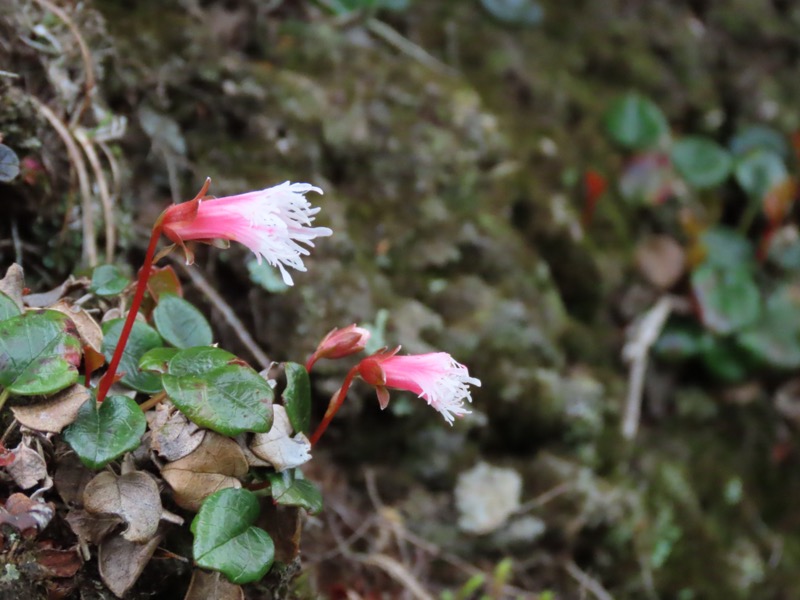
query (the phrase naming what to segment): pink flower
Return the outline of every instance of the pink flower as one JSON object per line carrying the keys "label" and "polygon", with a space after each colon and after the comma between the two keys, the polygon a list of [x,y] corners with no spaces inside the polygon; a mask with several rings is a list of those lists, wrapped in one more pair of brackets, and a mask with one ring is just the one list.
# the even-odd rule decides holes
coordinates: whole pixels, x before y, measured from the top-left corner
{"label": "pink flower", "polygon": [[389,394],[387,388],[392,388],[410,391],[423,398],[444,417],[451,426],[455,417],[460,417],[470,412],[464,407],[464,400],[471,402],[471,396],[467,384],[480,386],[480,381],[469,376],[468,369],[456,361],[448,354],[443,352],[415,355],[397,356],[400,346],[392,350],[384,350],[364,359],[357,367],[359,375],[368,383],[375,386],[381,407],[385,409],[389,401]]}
{"label": "pink flower", "polygon": [[369,331],[353,324],[341,329],[333,329],[322,340],[313,354],[308,360],[306,364],[307,371],[310,371],[316,361],[321,358],[334,359],[343,358],[359,352],[363,351],[371,335]]}
{"label": "pink flower", "polygon": [[[192,201],[172,206],[165,211],[161,222],[165,235],[185,249],[184,242],[194,240],[211,243],[217,240],[239,242],[250,248],[260,261],[264,259],[272,266],[279,269],[286,284],[291,286],[294,282],[285,267],[290,267],[299,271],[306,271],[301,257],[310,253],[303,245],[313,247],[315,238],[332,235],[331,229],[324,227],[310,227],[320,209],[312,206],[304,196],[308,191],[322,193],[321,189],[306,183],[284,183],[267,189],[216,199],[204,199],[209,183],[208,180],[200,193]],[[187,262],[193,261],[191,255],[187,250]]]}

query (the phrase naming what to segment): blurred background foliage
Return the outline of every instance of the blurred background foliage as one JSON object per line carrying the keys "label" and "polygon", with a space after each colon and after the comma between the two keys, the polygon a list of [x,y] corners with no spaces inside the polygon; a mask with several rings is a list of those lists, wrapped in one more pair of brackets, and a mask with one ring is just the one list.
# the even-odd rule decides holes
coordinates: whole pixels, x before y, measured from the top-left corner
{"label": "blurred background foliage", "polygon": [[[291,290],[240,250],[197,249],[197,267],[241,316],[271,359],[302,360],[331,327],[366,323],[387,343],[414,352],[446,349],[482,380],[473,415],[448,429],[414,397],[396,399],[384,414],[366,388],[356,390],[318,450],[307,476],[323,486],[328,516],[308,522],[302,545],[306,562],[290,593],[303,597],[407,593],[410,583],[336,548],[367,515],[380,514],[377,527],[395,541],[355,536],[349,544],[361,553],[392,555],[433,597],[644,598],[793,598],[800,584],[798,431],[800,424],[800,287],[796,197],[800,7],[788,1],[473,0],[170,0],[64,2],[9,0],[0,9],[0,263],[22,262],[30,284],[43,290],[106,261],[135,273],[152,221],[169,202],[190,199],[208,175],[218,196],[292,180],[312,182],[325,190],[319,222],[335,229],[334,237],[320,242]],[[348,367],[329,363],[314,380],[320,413]],[[223,346],[250,356],[201,292],[186,288],[209,313]],[[644,369],[642,394],[632,394],[628,369]],[[411,548],[427,558],[414,563]]]}

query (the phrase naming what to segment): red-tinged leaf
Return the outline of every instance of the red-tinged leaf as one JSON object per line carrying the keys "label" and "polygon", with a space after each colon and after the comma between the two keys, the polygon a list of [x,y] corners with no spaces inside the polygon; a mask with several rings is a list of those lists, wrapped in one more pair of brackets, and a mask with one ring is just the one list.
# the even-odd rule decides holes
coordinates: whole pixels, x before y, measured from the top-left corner
{"label": "red-tinged leaf", "polygon": [[14,462],[16,455],[11,451],[7,449],[4,445],[0,444],[0,467],[4,467],[9,465]]}
{"label": "red-tinged leaf", "polygon": [[82,562],[80,557],[75,549],[68,550],[50,549],[39,550],[36,554],[36,562],[45,572],[48,576],[56,578],[65,578],[74,576],[82,566]]}
{"label": "red-tinged leaf", "polygon": [[585,229],[591,224],[597,202],[607,189],[608,183],[605,177],[600,173],[593,169],[588,169],[584,174],[583,182],[584,204],[584,208],[582,216],[582,224]]}
{"label": "red-tinged leaf", "polygon": [[84,363],[85,375],[88,387],[92,373],[93,373],[105,364],[105,358],[103,354],[94,350],[90,345],[83,345],[84,355]]}
{"label": "red-tinged leaf", "polygon": [[797,180],[793,177],[789,177],[774,186],[768,191],[763,200],[763,211],[769,222],[773,227],[779,225],[788,215],[797,196],[798,188]]}
{"label": "red-tinged leaf", "polygon": [[182,297],[183,295],[181,284],[174,270],[170,265],[162,268],[153,268],[150,276],[148,280],[148,290],[157,303],[160,298],[161,294],[167,293]]}

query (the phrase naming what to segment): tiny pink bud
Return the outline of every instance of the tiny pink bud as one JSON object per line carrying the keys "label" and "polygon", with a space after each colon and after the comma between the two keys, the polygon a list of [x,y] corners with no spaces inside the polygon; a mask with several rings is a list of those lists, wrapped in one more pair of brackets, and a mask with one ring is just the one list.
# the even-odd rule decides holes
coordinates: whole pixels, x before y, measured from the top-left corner
{"label": "tiny pink bud", "polygon": [[359,352],[363,351],[371,335],[369,331],[354,324],[340,329],[334,329],[326,335],[317,348],[315,354],[318,358],[337,359],[346,357]]}

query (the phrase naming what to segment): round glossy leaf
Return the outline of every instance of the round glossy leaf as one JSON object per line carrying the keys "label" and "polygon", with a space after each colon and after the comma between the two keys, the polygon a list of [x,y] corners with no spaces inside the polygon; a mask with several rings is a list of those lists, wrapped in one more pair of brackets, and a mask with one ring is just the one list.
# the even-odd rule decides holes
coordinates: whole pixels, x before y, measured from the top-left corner
{"label": "round glossy leaf", "polygon": [[682,362],[695,358],[703,351],[705,342],[705,332],[696,322],[670,322],[665,327],[653,347],[653,354],[663,361],[675,363]]}
{"label": "round glossy leaf", "polygon": [[[146,352],[155,348],[163,346],[163,342],[159,334],[147,324],[137,320],[134,324],[128,341],[125,347],[118,371],[124,373],[121,382],[131,388],[146,393],[158,393],[161,389],[160,378],[155,374],[139,371],[139,361]],[[103,353],[107,360],[110,361],[119,339],[124,323],[124,319],[116,319],[103,324],[104,339],[103,344]]]}
{"label": "round glossy leaf", "polygon": [[540,3],[534,0],[481,0],[481,4],[490,15],[502,23],[517,26],[528,26],[540,24],[544,16],[544,11]]}
{"label": "round glossy leaf", "polygon": [[692,288],[700,308],[703,322],[708,329],[719,334],[727,334],[740,330],[754,322],[760,315],[760,293],[754,281],[751,270],[745,267],[719,267],[712,264],[706,264],[695,270],[691,277]]}
{"label": "round glossy leaf", "polygon": [[278,473],[269,474],[268,478],[270,482],[272,497],[277,504],[302,507],[312,514],[316,514],[320,512],[323,506],[321,493],[313,484],[297,476],[298,471],[294,469]]}
{"label": "round glossy leaf", "polygon": [[215,493],[206,499],[191,525],[191,530],[194,535],[193,550],[194,559],[199,566],[222,572],[232,583],[243,584],[260,580],[269,570],[274,560],[274,543],[265,531],[252,525],[259,515],[259,500],[253,493],[242,489],[228,488]]}
{"label": "round glossy leaf", "polygon": [[[233,357],[232,361],[222,362],[222,358],[230,354],[223,351],[210,352],[213,348],[193,348],[178,353],[169,363],[169,372],[162,377],[163,386],[170,399],[185,416],[198,425],[232,437],[243,432],[268,432],[272,424],[272,409],[273,391],[267,382],[256,372]],[[197,359],[196,364],[192,364],[192,357]]]}
{"label": "round glossy leaf", "polygon": [[732,158],[728,152],[711,139],[699,136],[690,136],[678,140],[671,148],[671,158],[674,166],[677,171],[690,186],[699,189],[711,188],[720,184],[726,180],[730,174],[732,165]]}
{"label": "round glossy leaf", "polygon": [[724,267],[734,267],[751,266],[755,260],[755,252],[752,244],[747,238],[737,231],[726,227],[719,226],[707,229],[699,238],[703,247],[704,263]]}
{"label": "round glossy leaf", "polygon": [[789,150],[788,145],[783,135],[774,129],[761,125],[754,125],[743,129],[735,134],[731,140],[729,145],[732,153],[737,156],[742,156],[759,149],[768,150],[773,152],[784,158],[789,157]]}
{"label": "round glossy leaf", "polygon": [[285,367],[287,385],[283,395],[283,402],[291,424],[294,431],[308,434],[310,430],[311,408],[311,398],[309,376],[304,366],[296,363],[286,362]]}
{"label": "round glossy leaf", "polygon": [[19,159],[16,153],[6,145],[0,144],[0,182],[10,182],[18,176],[20,170],[19,167]]}
{"label": "round glossy leaf", "polygon": [[16,316],[20,315],[21,312],[15,301],[5,293],[0,292],[0,321]]}
{"label": "round glossy leaf", "polygon": [[738,383],[745,379],[750,372],[750,365],[746,355],[729,339],[707,334],[701,357],[704,365],[710,374],[717,379],[726,383]]}
{"label": "round glossy leaf", "polygon": [[80,407],[76,420],[64,431],[64,438],[85,465],[93,469],[99,469],[126,452],[137,448],[146,428],[146,419],[142,411],[135,401],[125,396],[109,396],[100,405],[92,397]]}
{"label": "round glossy leaf", "polygon": [[54,393],[75,383],[78,377],[78,369],[81,359],[80,343],[72,321],[65,315],[57,311],[45,310],[36,312],[31,311],[0,321],[0,387],[16,395],[34,395]]}
{"label": "round glossy leaf", "polygon": [[796,317],[800,312],[800,296],[795,288],[785,286],[772,293],[767,302],[762,318],[738,334],[738,341],[741,347],[753,356],[759,363],[781,369],[793,369],[800,368],[800,323]]}
{"label": "round glossy leaf", "polygon": [[208,322],[200,311],[187,301],[173,294],[162,294],[153,313],[153,319],[158,331],[166,341],[176,347],[181,349],[199,346],[209,346],[213,341],[213,332]]}
{"label": "round glossy leaf", "polygon": [[608,133],[615,142],[625,148],[635,150],[654,148],[668,134],[668,124],[666,118],[660,109],[651,101],[636,93],[629,93],[614,102],[605,116],[605,125]]}
{"label": "round glossy leaf", "polygon": [[789,175],[785,164],[781,156],[772,151],[759,149],[748,154],[738,161],[735,168],[735,176],[738,183],[745,192],[753,199],[762,200],[770,190],[787,179]]}
{"label": "round glossy leaf", "polygon": [[113,265],[102,265],[95,268],[92,275],[90,290],[95,294],[103,297],[119,295],[129,283],[128,278],[123,274],[119,268]]}
{"label": "round glossy leaf", "polygon": [[166,373],[168,369],[168,364],[173,357],[180,351],[176,348],[159,347],[148,351],[142,356],[139,362],[139,369],[142,371],[161,374]]}

